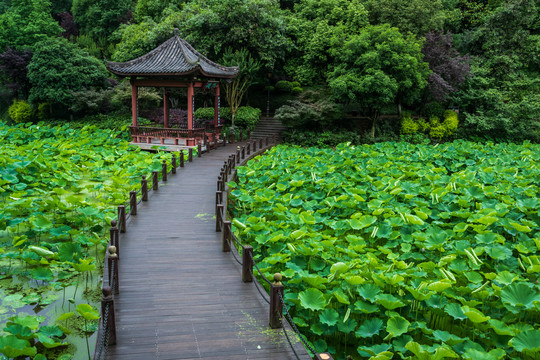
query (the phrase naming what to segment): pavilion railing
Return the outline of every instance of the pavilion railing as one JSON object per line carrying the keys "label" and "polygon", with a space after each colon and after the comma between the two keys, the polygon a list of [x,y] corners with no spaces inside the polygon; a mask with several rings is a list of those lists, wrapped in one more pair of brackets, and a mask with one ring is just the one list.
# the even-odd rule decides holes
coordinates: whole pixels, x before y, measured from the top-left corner
{"label": "pavilion railing", "polygon": [[161,128],[136,126],[130,126],[130,132],[132,137],[140,137],[163,138],[203,138],[205,133],[205,128],[186,129],[176,128]]}

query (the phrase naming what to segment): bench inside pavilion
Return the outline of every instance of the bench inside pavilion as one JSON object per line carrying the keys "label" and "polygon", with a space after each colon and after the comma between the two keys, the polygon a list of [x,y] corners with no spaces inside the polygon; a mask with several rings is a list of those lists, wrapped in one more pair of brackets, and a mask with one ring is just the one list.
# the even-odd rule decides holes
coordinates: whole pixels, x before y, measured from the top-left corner
{"label": "bench inside pavilion", "polygon": [[[127,62],[107,62],[107,67],[109,71],[121,77],[129,77],[132,88],[132,115],[133,123],[130,127],[131,134],[134,143],[143,143],[152,144],[157,141],[163,145],[168,141],[175,145],[188,146],[194,146],[205,143],[207,139],[211,142],[215,142],[220,139],[222,124],[220,117],[220,80],[225,79],[231,81],[238,73],[238,67],[225,67],[210,60],[198,52],[187,42],[178,36],[176,28],[174,36],[147,54]],[[138,87],[158,87],[163,88],[163,128],[156,127],[138,126]],[[187,88],[187,123],[175,128],[169,126],[169,106],[167,88]],[[212,92],[214,96],[214,121],[202,127],[194,127],[195,97],[195,89],[200,89]]]}

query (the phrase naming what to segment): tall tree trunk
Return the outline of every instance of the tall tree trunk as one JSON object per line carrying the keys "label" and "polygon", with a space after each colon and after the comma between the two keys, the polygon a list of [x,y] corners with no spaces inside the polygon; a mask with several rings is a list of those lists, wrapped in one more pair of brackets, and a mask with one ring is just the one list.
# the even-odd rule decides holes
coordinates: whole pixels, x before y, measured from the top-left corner
{"label": "tall tree trunk", "polygon": [[376,125],[378,121],[378,119],[380,115],[380,111],[378,110],[376,110],[372,115],[372,120],[371,137],[373,138],[375,137],[375,133]]}

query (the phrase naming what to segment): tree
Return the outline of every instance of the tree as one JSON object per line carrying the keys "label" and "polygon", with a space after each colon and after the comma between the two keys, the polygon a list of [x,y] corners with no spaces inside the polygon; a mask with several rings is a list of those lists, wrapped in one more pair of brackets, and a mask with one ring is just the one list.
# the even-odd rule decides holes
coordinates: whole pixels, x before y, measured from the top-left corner
{"label": "tree", "polygon": [[33,48],[34,44],[49,37],[59,35],[62,30],[55,20],[51,17],[51,4],[49,0],[13,0],[10,8],[4,13],[0,15],[0,51],[5,50],[8,46],[15,49]]}
{"label": "tree", "polygon": [[5,85],[12,91],[12,96],[21,99],[25,99],[28,97],[30,89],[30,83],[27,74],[27,67],[30,62],[33,53],[29,50],[17,50],[9,48],[6,51],[0,54],[0,70],[10,82]]}
{"label": "tree", "polygon": [[234,127],[235,116],[244,95],[253,82],[254,78],[261,67],[261,65],[259,61],[253,59],[247,50],[243,49],[233,52],[232,49],[227,49],[223,59],[223,64],[226,65],[239,67],[239,74],[231,81],[226,81],[222,82],[224,90],[225,97],[231,109],[231,117],[232,127]]}
{"label": "tree", "polygon": [[64,30],[61,35],[67,39],[73,38],[78,35],[78,28],[74,21],[73,15],[67,11],[66,12],[58,13],[55,17],[58,21],[60,26]]}
{"label": "tree", "polygon": [[29,98],[30,102],[34,104],[42,102],[66,106],[70,104],[73,96],[72,92],[87,88],[96,87],[100,88],[104,87],[108,74],[104,64],[64,38],[52,38],[40,42],[36,45],[33,57],[28,67],[28,77],[32,85]]}
{"label": "tree", "polygon": [[[207,0],[189,2],[179,11],[165,11],[166,17],[157,24],[148,17],[139,25],[133,24],[121,27],[116,35],[121,39],[113,56],[114,61],[125,61],[141,55],[142,49],[153,49],[173,35],[173,29],[178,27],[180,35],[198,50],[211,59],[221,59],[228,48],[235,50],[246,49],[254,59],[259,61],[265,69],[272,69],[283,60],[291,47],[292,43],[285,33],[286,27],[284,14],[275,0]],[[140,41],[132,41],[135,37]]]}
{"label": "tree", "polygon": [[427,81],[430,71],[427,63],[423,62],[423,56],[421,52],[422,44],[414,35],[403,36],[398,29],[385,24],[376,26],[367,26],[357,35],[353,35],[345,43],[343,48],[333,49],[334,56],[341,61],[328,76],[329,85],[333,92],[335,97],[341,100],[359,103],[369,114],[372,120],[371,134],[374,138],[378,119],[381,109],[385,106],[393,103],[398,105],[399,111],[402,102],[411,103],[419,98],[423,88],[427,85]]}
{"label": "tree", "polygon": [[333,67],[336,60],[331,54],[331,49],[340,47],[348,36],[357,33],[360,29],[368,24],[368,14],[359,0],[303,0],[295,5],[295,13],[289,18],[289,31],[297,47],[286,67],[287,72],[293,75],[295,79],[305,84],[318,83],[325,83],[327,72]]}
{"label": "tree", "polygon": [[127,23],[131,18],[132,0],[73,0],[72,13],[81,33],[91,36],[94,40],[107,39],[118,27],[122,23]]}
{"label": "tree", "polygon": [[461,56],[453,46],[450,33],[443,34],[439,32],[431,32],[426,35],[426,41],[422,50],[425,60],[427,61],[432,72],[429,77],[428,82],[428,88],[431,95],[434,99],[441,102],[445,101],[449,94],[456,91],[459,85],[463,83],[470,71],[469,56]]}
{"label": "tree", "polygon": [[398,28],[402,34],[410,32],[418,36],[423,35],[430,31],[442,29],[446,16],[441,0],[366,0],[365,5],[368,11],[371,24],[375,25],[387,23]]}

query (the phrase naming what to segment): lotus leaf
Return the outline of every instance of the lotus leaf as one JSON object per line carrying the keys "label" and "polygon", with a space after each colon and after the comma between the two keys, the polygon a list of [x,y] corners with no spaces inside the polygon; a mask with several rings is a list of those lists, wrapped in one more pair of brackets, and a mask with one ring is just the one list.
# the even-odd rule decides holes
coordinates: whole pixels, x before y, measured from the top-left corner
{"label": "lotus leaf", "polygon": [[540,351],[540,330],[529,330],[518,333],[515,337],[510,340],[509,345],[515,349],[520,352],[524,352],[537,353]]}
{"label": "lotus leaf", "polygon": [[324,297],[323,293],[317,289],[311,288],[304,291],[300,292],[298,297],[302,306],[307,309],[316,310],[321,310],[325,308],[327,302]]}
{"label": "lotus leaf", "polygon": [[400,336],[408,331],[409,325],[411,323],[404,318],[398,315],[388,318],[386,330],[388,333],[386,340],[396,337]]}
{"label": "lotus leaf", "polygon": [[368,338],[378,334],[382,329],[383,323],[382,319],[376,318],[371,318],[373,319],[365,320],[362,324],[358,329],[355,334],[360,337],[364,338]]}
{"label": "lotus leaf", "polygon": [[21,356],[32,356],[36,355],[37,351],[36,347],[30,346],[29,342],[23,339],[19,339],[13,335],[9,335],[5,336],[0,336],[0,352],[4,355],[10,358],[15,358]]}
{"label": "lotus leaf", "polygon": [[513,312],[518,312],[520,308],[528,309],[532,308],[535,302],[540,302],[540,293],[534,286],[523,283],[513,283],[503,288],[501,292],[501,298],[502,302],[506,305],[509,310]]}
{"label": "lotus leaf", "polygon": [[462,306],[461,308],[463,312],[469,319],[471,321],[474,323],[480,323],[488,321],[490,318],[489,316],[485,316],[482,312],[474,308],[470,308],[469,306]]}
{"label": "lotus leaf", "polygon": [[332,309],[326,308],[319,314],[319,318],[321,322],[329,326],[332,326],[336,324],[339,318],[339,314],[336,310]]}

